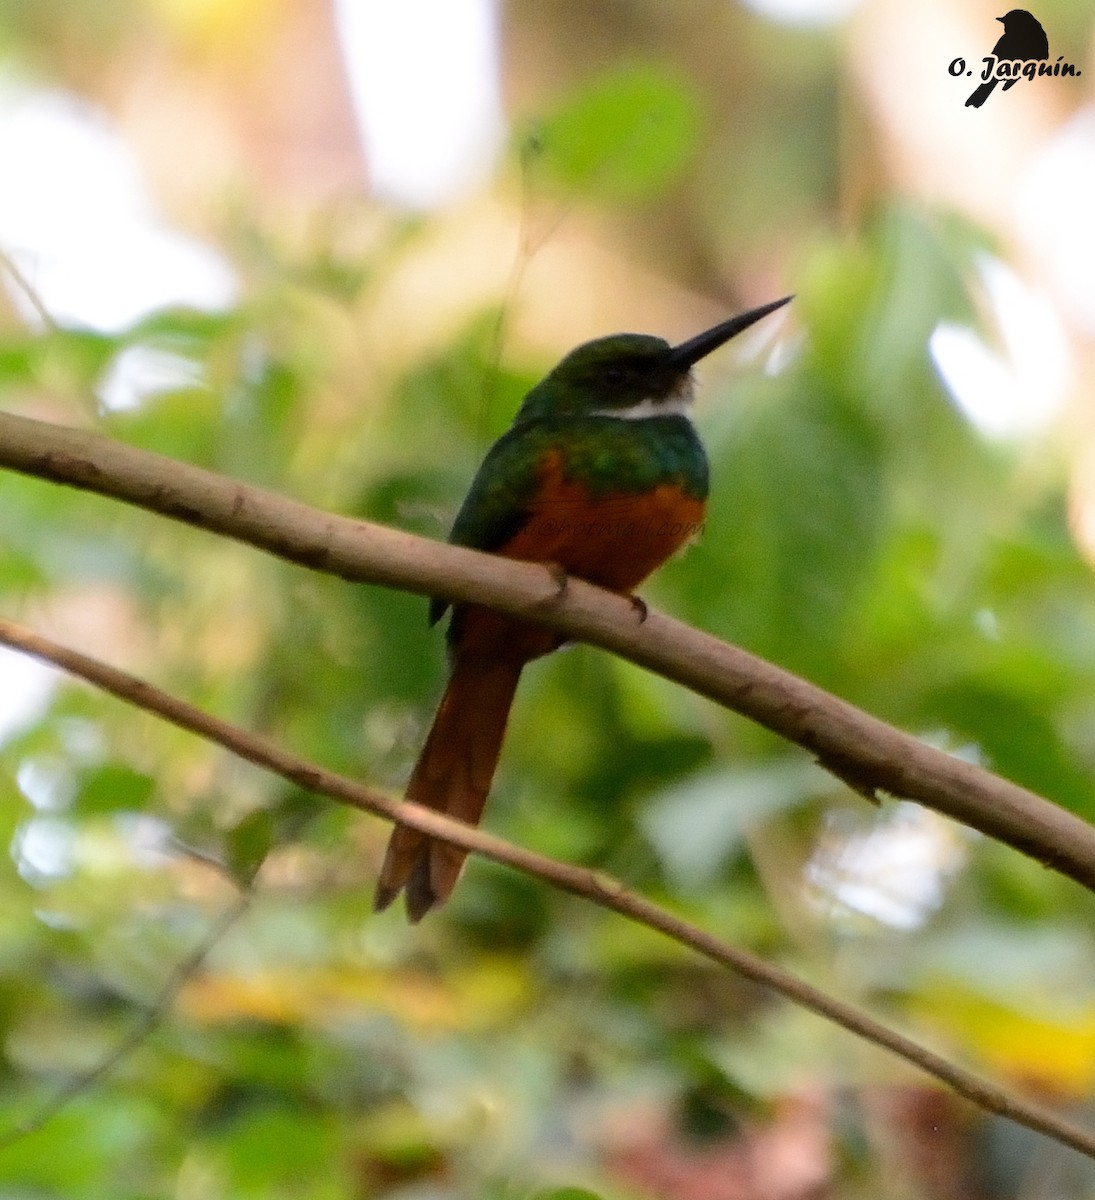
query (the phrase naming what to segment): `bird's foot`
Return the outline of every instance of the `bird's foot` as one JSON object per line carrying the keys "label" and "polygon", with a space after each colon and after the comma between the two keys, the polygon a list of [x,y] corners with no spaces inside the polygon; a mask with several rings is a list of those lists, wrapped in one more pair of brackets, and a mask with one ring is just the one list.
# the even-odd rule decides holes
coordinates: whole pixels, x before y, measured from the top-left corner
{"label": "bird's foot", "polygon": [[639,619],[639,624],[644,624],[649,615],[649,609],[645,601],[637,595],[628,593],[627,598],[633,609],[637,612]]}

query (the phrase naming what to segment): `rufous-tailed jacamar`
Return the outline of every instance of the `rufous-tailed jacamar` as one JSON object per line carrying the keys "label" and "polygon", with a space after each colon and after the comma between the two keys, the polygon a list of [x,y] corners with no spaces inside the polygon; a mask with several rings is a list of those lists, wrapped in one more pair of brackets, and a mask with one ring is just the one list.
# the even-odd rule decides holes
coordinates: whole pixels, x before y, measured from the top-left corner
{"label": "rufous-tailed jacamar", "polygon": [[[673,348],[659,337],[624,333],[588,342],[572,351],[526,395],[512,425],[489,450],[457,515],[449,540],[453,543],[522,560],[540,562],[615,592],[630,593],[699,529],[709,488],[707,455],[687,414],[693,397],[692,365],[728,340],[789,301],[787,297],[732,318]],[[406,789],[406,799],[474,825],[479,821],[494,774],[520,672],[526,663],[559,647],[565,639],[556,631],[478,606],[456,606],[448,632],[451,673],[432,726]],[[398,824],[391,836],[377,888],[376,909],[384,909],[403,890],[410,919],[417,920],[451,894],[466,856],[465,851]],[[440,619],[448,605],[435,599],[430,606],[431,624]]]}

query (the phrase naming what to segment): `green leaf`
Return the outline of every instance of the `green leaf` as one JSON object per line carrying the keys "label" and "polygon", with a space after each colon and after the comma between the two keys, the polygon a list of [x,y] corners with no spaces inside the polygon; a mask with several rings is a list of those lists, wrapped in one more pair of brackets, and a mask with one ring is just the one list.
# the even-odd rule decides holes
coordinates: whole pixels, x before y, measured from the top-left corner
{"label": "green leaf", "polygon": [[671,70],[656,64],[634,64],[605,73],[574,92],[525,139],[526,156],[552,181],[565,190],[600,198],[637,199],[652,197],[676,181],[688,165],[699,142],[702,123],[698,100],[689,84]]}
{"label": "green leaf", "polygon": [[243,886],[248,886],[274,846],[284,841],[299,836],[304,826],[314,818],[320,807],[315,796],[299,788],[289,787],[273,805],[253,810],[226,833],[224,841],[224,855],[228,868],[236,880]]}
{"label": "green leaf", "polygon": [[222,1144],[228,1172],[237,1195],[252,1196],[268,1196],[272,1187],[295,1180],[294,1196],[311,1197],[332,1194],[324,1185],[339,1163],[337,1131],[334,1125],[321,1117],[296,1109],[257,1106],[246,1110],[230,1125]]}
{"label": "green leaf", "polygon": [[227,865],[233,877],[245,886],[251,882],[269,852],[275,838],[275,821],[272,813],[264,807],[249,814],[227,833],[225,840]]}
{"label": "green leaf", "polygon": [[146,807],[155,787],[155,782],[151,777],[122,764],[108,763],[87,773],[83,777],[74,801],[74,808],[77,813],[85,816],[106,814],[122,811],[141,811]]}

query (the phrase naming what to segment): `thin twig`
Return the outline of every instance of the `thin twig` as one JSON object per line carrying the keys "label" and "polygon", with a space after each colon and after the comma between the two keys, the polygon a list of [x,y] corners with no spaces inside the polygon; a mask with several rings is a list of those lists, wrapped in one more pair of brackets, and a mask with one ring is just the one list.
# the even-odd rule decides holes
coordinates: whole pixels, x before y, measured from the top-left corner
{"label": "thin twig", "polygon": [[8,252],[0,249],[0,266],[26,298],[45,328],[52,333],[59,332],[59,326],[42,299],[37,290]]}
{"label": "thin twig", "polygon": [[65,670],[131,704],[158,715],[310,791],[327,796],[389,820],[397,820],[463,848],[525,872],[655,930],[903,1058],[979,1106],[1028,1127],[1095,1160],[1095,1135],[939,1056],[857,1008],[832,997],[788,973],[726,943],[629,890],[612,877],[553,860],[414,804],[402,804],[376,791],[292,755],[273,742],[217,718],[137,678],[8,621],[0,620],[0,642]]}
{"label": "thin twig", "polygon": [[1074,814],[1013,783],[927,745],[791,673],[652,610],[641,622],[629,600],[573,579],[562,594],[550,571],[538,566],[435,542],[383,526],[329,514],[277,494],[91,433],[0,412],[0,466],[105,495],[242,542],[301,565],[348,579],[488,606],[560,629],[572,638],[596,644],[679,683],[759,723],[810,751],[825,767],[857,789],[913,799],[1013,847],[1095,891],[1095,829]]}
{"label": "thin twig", "polygon": [[27,1119],[0,1133],[0,1151],[39,1131],[72,1101],[87,1091],[113,1070],[140,1045],[156,1027],[173,1004],[182,989],[193,976],[216,945],[249,908],[251,891],[242,891],[218,916],[195,948],[176,964],[158,994],[133,1027],[108,1054],[91,1068],[75,1076],[50,1097]]}

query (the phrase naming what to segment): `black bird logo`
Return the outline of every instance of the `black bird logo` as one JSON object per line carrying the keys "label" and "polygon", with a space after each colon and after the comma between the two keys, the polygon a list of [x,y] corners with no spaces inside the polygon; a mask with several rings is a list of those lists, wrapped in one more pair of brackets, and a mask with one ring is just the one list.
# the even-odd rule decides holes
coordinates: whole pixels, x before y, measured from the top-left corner
{"label": "black bird logo", "polygon": [[[1015,8],[996,20],[1004,24],[1004,31],[991,51],[997,61],[1008,60],[1047,60],[1049,56],[1048,38],[1039,21],[1028,11]],[[965,106],[981,107],[1000,81],[994,78],[981,84],[966,100]],[[1004,81],[1003,90],[1008,91],[1018,80],[1019,76],[1014,76]]]}

